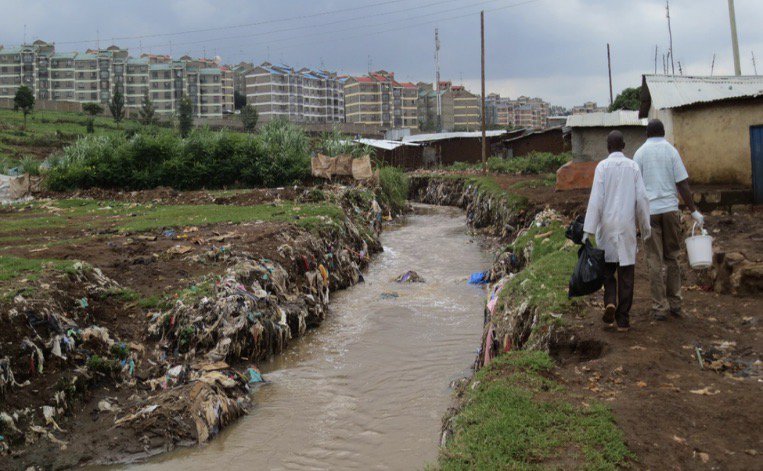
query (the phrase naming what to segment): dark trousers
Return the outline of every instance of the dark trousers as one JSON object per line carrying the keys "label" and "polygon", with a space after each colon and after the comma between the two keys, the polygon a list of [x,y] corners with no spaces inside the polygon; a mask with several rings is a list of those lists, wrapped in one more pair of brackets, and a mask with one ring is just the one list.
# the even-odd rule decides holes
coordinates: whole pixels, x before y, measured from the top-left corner
{"label": "dark trousers", "polygon": [[604,292],[604,300],[605,306],[611,304],[616,306],[615,318],[619,327],[629,327],[629,313],[632,307],[635,269],[635,265],[621,266],[617,263],[605,263],[605,269]]}

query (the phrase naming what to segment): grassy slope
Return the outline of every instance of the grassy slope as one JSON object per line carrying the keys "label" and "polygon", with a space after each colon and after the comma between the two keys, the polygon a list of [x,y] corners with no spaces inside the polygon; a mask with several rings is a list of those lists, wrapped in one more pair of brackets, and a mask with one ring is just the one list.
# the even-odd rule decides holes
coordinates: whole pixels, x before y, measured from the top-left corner
{"label": "grassy slope", "polygon": [[515,351],[498,357],[474,376],[475,387],[465,390],[465,405],[456,419],[455,434],[441,454],[439,467],[444,470],[477,469],[614,469],[626,463],[630,455],[623,442],[622,432],[618,429],[609,410],[600,404],[572,403],[565,395],[565,389],[549,376],[554,363],[546,353],[535,351]]}
{"label": "grassy slope", "polygon": [[[446,470],[465,469],[614,469],[625,464],[630,454],[608,408],[601,404],[587,404],[571,401],[562,386],[550,378],[554,365],[547,352],[518,350],[499,356],[490,364],[478,372],[466,390],[462,410],[455,416],[454,437],[441,452],[439,467]],[[564,315],[572,313],[576,301],[567,298],[567,284],[577,259],[577,246],[571,245],[564,236],[565,228],[560,222],[555,221],[544,227],[531,226],[506,249],[518,253],[524,253],[527,259],[525,268],[505,284],[500,294],[498,312],[500,317],[501,307],[525,301],[538,313],[538,321],[533,332],[538,332],[550,324],[563,324]],[[488,177],[469,177],[481,190],[497,194],[503,191]],[[506,201],[515,201],[507,194]]]}
{"label": "grassy slope", "polygon": [[[53,111],[35,111],[28,116],[27,129],[22,131],[23,115],[19,112],[0,108],[0,171],[17,166],[24,157],[30,156],[40,160],[50,152],[61,148],[86,134],[86,124],[89,117],[82,113],[59,112]],[[101,115],[95,118],[95,134],[108,134],[121,132],[110,117]],[[122,128],[136,124],[130,121],[122,122]]]}

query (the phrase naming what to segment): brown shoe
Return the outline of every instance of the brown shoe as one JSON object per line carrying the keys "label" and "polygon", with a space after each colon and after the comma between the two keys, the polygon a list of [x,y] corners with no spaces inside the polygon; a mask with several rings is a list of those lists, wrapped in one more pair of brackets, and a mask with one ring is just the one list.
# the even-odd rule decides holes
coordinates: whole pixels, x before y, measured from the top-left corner
{"label": "brown shoe", "polygon": [[616,306],[612,304],[610,304],[605,307],[605,311],[602,318],[602,321],[607,324],[611,324],[615,322],[615,318]]}

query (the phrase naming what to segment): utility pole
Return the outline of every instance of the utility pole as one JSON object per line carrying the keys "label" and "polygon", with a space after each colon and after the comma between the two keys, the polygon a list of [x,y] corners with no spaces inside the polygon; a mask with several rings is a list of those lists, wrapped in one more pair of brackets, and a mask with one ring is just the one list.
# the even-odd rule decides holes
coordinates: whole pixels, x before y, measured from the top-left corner
{"label": "utility pole", "polygon": [[682,77],[683,73],[681,63],[682,62],[678,61],[679,72],[679,76],[680,74]]}
{"label": "utility pole", "polygon": [[740,77],[741,73],[741,69],[739,52],[737,31],[734,4],[734,0],[728,0],[728,4],[730,21],[732,40],[732,44],[734,61],[735,75]]}
{"label": "utility pole", "polygon": [[675,75],[675,70],[673,48],[673,42],[671,25],[670,16],[669,4],[669,0],[666,0],[666,14],[668,26],[669,36],[669,56],[671,67],[671,71],[672,75]]}
{"label": "utility pole", "polygon": [[436,117],[437,115],[436,131],[442,131],[442,106],[440,84],[440,71],[439,56],[440,44],[438,28],[435,28],[435,56],[436,78],[434,87],[436,92]]}
{"label": "utility pole", "polygon": [[656,44],[655,48],[654,65],[654,73],[656,76],[657,72],[657,68],[658,52],[658,47]]}
{"label": "utility pole", "polygon": [[611,44],[607,43],[607,54],[608,66],[609,84],[610,106],[614,105],[613,104],[613,90],[612,77],[611,62],[610,49],[610,45]]}
{"label": "utility pole", "polygon": [[754,68],[754,73],[757,77],[758,74],[757,71],[755,55],[754,56],[754,51],[751,51],[752,60],[753,70]]}
{"label": "utility pole", "polygon": [[485,42],[484,19],[484,9],[480,14],[481,40],[481,117],[482,139],[482,152],[483,172],[487,174],[487,151],[486,128],[485,84]]}

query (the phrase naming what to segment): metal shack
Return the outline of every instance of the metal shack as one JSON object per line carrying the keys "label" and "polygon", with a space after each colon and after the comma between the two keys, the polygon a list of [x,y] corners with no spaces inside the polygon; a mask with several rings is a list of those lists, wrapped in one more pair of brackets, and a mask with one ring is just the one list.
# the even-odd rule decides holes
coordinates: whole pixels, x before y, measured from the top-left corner
{"label": "metal shack", "polygon": [[507,158],[524,156],[533,152],[545,152],[557,154],[569,151],[569,142],[565,141],[564,131],[562,126],[535,131],[529,131],[518,136],[508,136],[504,140],[504,145]]}
{"label": "metal shack", "polygon": [[[422,145],[422,167],[437,165],[450,165],[456,162],[477,163],[482,161],[482,134],[480,130],[473,132],[451,132],[413,135],[404,137],[402,142]],[[506,134],[506,130],[492,130],[486,132],[488,147],[488,157],[497,155],[505,158],[505,148],[503,144],[503,138]]]}
{"label": "metal shack", "polygon": [[666,137],[679,151],[692,181],[703,183],[741,184],[746,187],[754,186],[757,201],[763,202],[763,76],[681,76],[643,75],[642,80],[640,118],[657,118],[663,121],[666,131]]}
{"label": "metal shack", "polygon": [[618,130],[623,133],[626,146],[624,153],[631,158],[635,152],[646,140],[646,119],[639,119],[637,111],[618,110],[614,112],[600,112],[584,114],[572,115],[567,118],[567,125],[570,129],[571,137],[571,149],[574,161],[579,162],[603,160],[609,155],[606,142],[607,136],[612,130]]}
{"label": "metal shack", "polygon": [[356,139],[354,142],[372,147],[375,151],[376,160],[388,165],[410,170],[423,167],[422,148],[419,144],[402,142],[393,140],[371,139]]}

